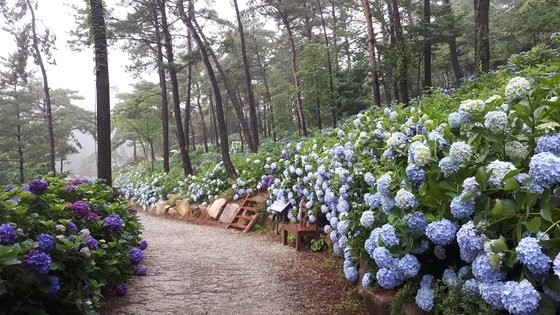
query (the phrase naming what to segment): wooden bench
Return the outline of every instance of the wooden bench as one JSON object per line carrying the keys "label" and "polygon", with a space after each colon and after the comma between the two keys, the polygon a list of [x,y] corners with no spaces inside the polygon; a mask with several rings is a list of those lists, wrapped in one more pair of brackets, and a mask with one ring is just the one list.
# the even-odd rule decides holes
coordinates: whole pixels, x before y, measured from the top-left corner
{"label": "wooden bench", "polygon": [[307,215],[298,223],[293,224],[291,223],[287,224],[283,224],[283,245],[288,245],[288,234],[290,233],[296,235],[296,250],[300,250],[302,248],[302,244],[303,238],[307,236],[310,237],[315,237],[313,238],[319,237],[319,233],[316,228],[316,226],[312,223],[312,227],[308,227],[306,223],[310,220]]}

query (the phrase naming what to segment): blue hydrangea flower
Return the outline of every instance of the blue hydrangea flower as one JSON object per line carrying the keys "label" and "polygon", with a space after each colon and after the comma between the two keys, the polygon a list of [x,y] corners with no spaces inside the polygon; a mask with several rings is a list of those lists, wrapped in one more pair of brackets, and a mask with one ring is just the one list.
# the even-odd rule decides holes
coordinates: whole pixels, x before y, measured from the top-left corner
{"label": "blue hydrangea flower", "polygon": [[414,195],[410,192],[402,188],[397,192],[397,193],[395,197],[395,202],[397,207],[403,210],[408,210],[416,206],[417,202]]}
{"label": "blue hydrangea flower", "polygon": [[421,254],[427,251],[428,250],[430,245],[428,240],[422,239],[420,243],[417,248],[416,248],[411,252],[414,254]]}
{"label": "blue hydrangea flower", "polygon": [[449,153],[448,157],[453,161],[458,164],[462,164],[470,158],[472,154],[472,149],[470,145],[462,141],[460,141],[453,143],[450,147]]}
{"label": "blue hydrangea flower", "polygon": [[339,197],[339,201],[337,206],[337,210],[342,213],[346,213],[349,211],[350,207],[350,205],[347,200],[346,200],[341,197],[340,199]]}
{"label": "blue hydrangea flower", "polygon": [[428,225],[424,219],[424,215],[421,211],[417,211],[411,214],[407,214],[402,218],[401,222],[406,223],[408,226],[412,234],[419,232],[422,236],[425,232],[425,230],[427,226]]}
{"label": "blue hydrangea flower", "polygon": [[421,281],[421,286],[416,295],[415,300],[416,304],[423,310],[427,312],[431,311],[434,305],[434,291],[431,287],[431,284],[434,278],[430,275],[425,275]]}
{"label": "blue hydrangea flower", "polygon": [[375,178],[371,172],[367,172],[364,176],[364,180],[368,186],[372,186],[376,183],[376,179]]}
{"label": "blue hydrangea flower", "polygon": [[446,253],[446,251],[444,247],[440,245],[436,245],[433,250],[434,256],[440,260],[444,260],[447,258]]}
{"label": "blue hydrangea flower", "polygon": [[489,111],[485,116],[484,126],[489,130],[494,133],[499,133],[504,132],[508,128],[509,124],[508,118],[506,113],[501,111]]}
{"label": "blue hydrangea flower", "polygon": [[390,175],[386,174],[384,174],[377,180],[376,187],[377,187],[377,191],[383,195],[389,195],[390,193],[390,187],[392,179]]}
{"label": "blue hydrangea flower", "polygon": [[383,195],[381,201],[381,208],[383,212],[387,215],[389,215],[391,210],[395,207],[396,203],[394,199],[389,195]]}
{"label": "blue hydrangea flower", "polygon": [[444,270],[444,272],[442,278],[443,283],[448,287],[454,287],[458,285],[459,284],[459,280],[457,275],[454,270],[449,267]]}
{"label": "blue hydrangea flower", "polygon": [[115,290],[115,295],[119,297],[122,297],[126,295],[128,291],[128,284],[123,283],[118,285]]}
{"label": "blue hydrangea flower", "polygon": [[439,221],[435,221],[430,223],[426,228],[426,235],[434,244],[439,245],[448,245],[452,243],[455,237],[455,234],[457,230],[457,226],[452,222],[444,218]]}
{"label": "blue hydrangea flower", "polygon": [[465,278],[471,270],[470,266],[464,266],[460,268],[459,269],[457,273],[457,274],[460,279],[465,279]]}
{"label": "blue hydrangea flower", "polygon": [[364,287],[368,287],[372,284],[375,279],[375,277],[371,274],[373,273],[368,272],[367,273],[366,272],[362,278],[362,286]]}
{"label": "blue hydrangea flower", "polygon": [[464,180],[462,185],[463,191],[464,193],[468,192],[477,193],[479,192],[479,186],[474,177],[469,177]]}
{"label": "blue hydrangea flower", "polygon": [[374,215],[373,211],[368,210],[363,212],[360,219],[360,223],[363,227],[367,228],[371,228],[374,222]]}
{"label": "blue hydrangea flower", "polygon": [[482,252],[475,259],[472,264],[472,271],[475,279],[481,282],[488,283],[496,282],[501,281],[505,278],[505,272],[501,270],[501,268],[494,269],[491,264],[486,253]]}
{"label": "blue hydrangea flower", "polygon": [[38,249],[43,252],[49,252],[54,248],[55,244],[55,240],[54,236],[47,234],[39,234],[36,239],[36,240],[38,244]]}
{"label": "blue hydrangea flower", "polygon": [[447,177],[458,171],[460,167],[460,163],[458,163],[449,157],[445,157],[440,160],[439,165],[438,163],[439,168],[445,177]]}
{"label": "blue hydrangea flower", "polygon": [[29,191],[34,194],[41,194],[45,192],[48,189],[49,183],[47,180],[36,179],[31,181],[30,180],[28,187]]}
{"label": "blue hydrangea flower", "polygon": [[365,204],[369,206],[371,209],[375,209],[381,206],[381,203],[383,198],[381,194],[379,193],[372,194],[368,193],[367,192],[364,196],[364,200]]}
{"label": "blue hydrangea flower", "polygon": [[456,235],[457,241],[459,246],[461,259],[466,262],[470,263],[483,251],[484,247],[483,242],[483,238],[479,235],[477,230],[476,230],[472,221],[469,221],[461,226]]}
{"label": "blue hydrangea flower", "polygon": [[544,152],[535,155],[532,157],[529,166],[529,174],[533,179],[533,183],[540,186],[544,188],[549,188],[554,185],[560,182],[560,157],[548,152]]}
{"label": "blue hydrangea flower", "polygon": [[555,258],[553,262],[553,269],[556,276],[560,278],[560,252]]}
{"label": "blue hydrangea flower", "polygon": [[432,275],[428,274],[422,277],[420,284],[421,287],[429,287],[431,286],[434,279],[434,277]]}
{"label": "blue hydrangea flower", "polygon": [[504,283],[500,281],[501,282],[485,283],[483,282],[478,285],[480,295],[484,301],[490,305],[494,310],[505,310],[502,301],[502,292],[504,287]]}
{"label": "blue hydrangea flower", "polygon": [[402,282],[397,272],[393,270],[385,268],[380,268],[376,274],[376,278],[381,287],[385,288],[386,289],[392,289],[402,284]]}
{"label": "blue hydrangea flower", "polygon": [[530,282],[525,279],[520,282],[512,281],[506,282],[503,287],[501,297],[502,304],[507,311],[514,315],[521,314],[531,314],[538,308],[540,301],[540,296],[536,289],[532,286]]}
{"label": "blue hydrangea flower", "polygon": [[479,282],[475,279],[467,279],[463,284],[461,288],[461,292],[470,296],[477,296],[480,294],[479,287]]}
{"label": "blue hydrangea flower", "polygon": [[469,198],[463,201],[465,195],[461,194],[453,199],[450,205],[451,212],[454,217],[458,219],[462,219],[470,217],[474,213],[475,207],[475,202],[474,198]]}
{"label": "blue hydrangea flower", "polygon": [[133,265],[137,265],[144,260],[144,255],[141,249],[136,247],[134,247],[129,251],[129,255],[128,255],[132,264]]}
{"label": "blue hydrangea flower", "polygon": [[537,153],[549,152],[553,154],[560,154],[560,134],[556,134],[552,135],[545,135],[539,138],[537,144],[535,148],[535,153],[539,154]]}
{"label": "blue hydrangea flower", "polygon": [[413,186],[417,188],[425,179],[425,171],[416,165],[414,164],[409,164],[406,169],[406,174],[409,179],[413,185]]}
{"label": "blue hydrangea flower", "polygon": [[48,285],[48,290],[50,294],[57,294],[61,287],[60,280],[57,276],[49,276],[47,277]]}
{"label": "blue hydrangea flower", "polygon": [[381,227],[380,234],[381,239],[385,245],[390,247],[393,246],[399,245],[400,241],[396,234],[395,227],[389,224],[385,224]]}
{"label": "blue hydrangea flower", "polygon": [[341,220],[337,225],[337,229],[341,235],[346,235],[348,232],[349,221],[347,220]]}
{"label": "blue hydrangea flower", "polygon": [[397,267],[398,269],[403,276],[405,281],[406,280],[415,277],[418,273],[420,269],[421,265],[416,256],[415,256],[408,254],[398,260]]}
{"label": "blue hydrangea flower", "polygon": [[30,268],[35,270],[42,275],[46,275],[49,271],[52,261],[51,257],[45,253],[35,250],[31,250],[26,256],[24,260],[23,260],[21,264],[23,267]]}
{"label": "blue hydrangea flower", "polygon": [[0,244],[3,245],[11,245],[15,243],[17,238],[17,236],[16,232],[9,224],[5,223],[0,225]]}
{"label": "blue hydrangea flower", "polygon": [[397,261],[392,255],[388,249],[384,247],[376,247],[373,251],[373,255],[372,257],[376,263],[379,268],[385,268],[389,269],[393,267],[397,262]]}
{"label": "blue hydrangea flower", "polygon": [[532,237],[524,237],[517,245],[516,249],[518,256],[518,260],[532,273],[538,275],[543,275],[549,272],[550,268],[551,259],[542,252],[542,249],[537,239]]}
{"label": "blue hydrangea flower", "polygon": [[456,111],[458,112],[453,112],[448,115],[448,122],[450,127],[454,129],[460,128],[461,125],[470,121],[470,116],[467,112],[463,111]]}
{"label": "blue hydrangea flower", "polygon": [[125,222],[122,220],[118,214],[111,214],[103,219],[103,223],[108,229],[112,231],[116,231],[121,229],[125,226]]}
{"label": "blue hydrangea flower", "polygon": [[336,230],[334,230],[330,232],[329,236],[331,240],[335,243],[338,242],[339,236],[338,238],[338,234]]}

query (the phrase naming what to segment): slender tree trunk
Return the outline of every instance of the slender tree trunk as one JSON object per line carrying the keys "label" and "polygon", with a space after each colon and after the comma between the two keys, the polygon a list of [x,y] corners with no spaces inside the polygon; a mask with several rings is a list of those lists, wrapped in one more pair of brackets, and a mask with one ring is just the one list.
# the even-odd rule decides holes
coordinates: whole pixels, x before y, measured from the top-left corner
{"label": "slender tree trunk", "polygon": [[[197,43],[198,46],[212,86],[214,94],[216,106],[216,115],[217,117],[220,136],[220,143],[222,159],[226,172],[230,178],[236,178],[236,172],[229,154],[229,148],[228,137],[224,115],[222,104],[222,99],[217,80],[209,58],[208,52],[201,38],[197,32],[192,20],[195,16],[188,16],[184,10],[183,0],[179,0],[178,4],[180,15],[182,20]],[[189,13],[193,14],[192,4],[189,0]]]}
{"label": "slender tree trunk", "polygon": [[174,62],[173,49],[171,36],[168,28],[166,12],[166,0],[158,0],[161,17],[162,29],[164,40],[164,45],[166,49],[166,53],[168,65],[168,71],[171,83],[174,113],[177,131],[176,133],[182,160],[183,171],[185,176],[193,173],[189,155],[189,149],[187,146],[186,140],[181,118],[181,114],[179,94],[179,89],[177,75],[177,71]]}
{"label": "slender tree trunk", "polygon": [[432,56],[431,35],[428,34],[431,32],[430,27],[431,9],[430,4],[430,0],[424,0],[423,15],[424,32],[425,36],[424,43],[424,77],[423,88],[427,90],[432,86],[431,66],[432,62]]}
{"label": "slender tree trunk", "polygon": [[273,136],[273,141],[276,142],[276,132],[274,118],[274,113],[273,108],[272,99],[268,83],[266,67],[265,60],[261,59],[260,53],[259,52],[258,45],[255,44],[255,49],[256,55],[258,62],[261,66],[261,68],[263,79],[263,83],[265,87],[265,96],[266,102],[269,107],[270,117],[269,128],[269,132],[271,132]]}
{"label": "slender tree trunk", "polygon": [[347,68],[350,69],[352,68],[351,58],[350,49],[350,43],[348,34],[347,21],[347,14],[343,7],[340,11],[341,12],[340,17],[342,20],[343,29],[344,43],[344,48],[346,55]]}
{"label": "slender tree trunk", "polygon": [[40,68],[42,76],[46,118],[47,128],[47,132],[49,147],[49,170],[55,174],[56,174],[55,159],[55,146],[51,102],[50,93],[47,74],[39,46],[39,41],[36,29],[36,22],[35,11],[31,2],[27,0],[27,5],[32,17],[31,21],[32,39],[32,44],[36,61]]}
{"label": "slender tree trunk", "polygon": [[477,73],[488,73],[490,66],[490,54],[489,31],[489,8],[490,0],[474,0],[476,19],[475,23],[476,29],[476,37],[475,54]]}
{"label": "slender tree trunk", "polygon": [[194,128],[193,124],[192,125],[192,120],[193,118],[191,114],[190,117],[191,115],[189,122],[190,125],[193,126],[193,127],[189,129],[191,129],[192,143],[192,148],[194,152],[196,149],[196,141]]}
{"label": "slender tree trunk", "polygon": [[[24,160],[23,145],[21,129],[21,119],[20,106],[19,99],[17,93],[15,93],[16,108],[17,126],[17,132],[16,136],[17,142],[18,160],[19,164],[19,184],[23,184],[25,179],[24,174]],[[17,92],[15,85],[13,90]]]}
{"label": "slender tree trunk", "polygon": [[209,152],[208,145],[206,127],[206,125],[202,108],[200,100],[202,91],[201,90],[198,84],[197,85],[198,94],[197,97],[197,105],[199,112],[201,120],[202,127],[203,133],[203,141],[205,152],[207,153]]}
{"label": "slender tree trunk", "polygon": [[[393,12],[391,2],[386,1],[389,18],[389,36],[391,48],[395,50],[393,51],[397,51],[397,43],[395,31],[394,15]],[[401,96],[399,93],[399,88],[397,76],[396,71],[396,66],[393,70],[392,76],[391,78],[392,88],[395,95],[395,100],[402,101]],[[391,104],[391,102],[388,103]]]}
{"label": "slender tree trunk", "polygon": [[315,76],[314,81],[315,88],[316,94],[316,107],[317,123],[318,129],[322,129],[321,107],[319,88],[317,83],[317,79]]}
{"label": "slender tree trunk", "polygon": [[250,121],[251,128],[252,134],[252,140],[249,144],[250,148],[252,152],[257,152],[259,144],[259,135],[257,121],[256,108],[256,104],[253,92],[251,75],[250,71],[250,67],[247,56],[245,38],[243,26],[237,2],[237,0],[233,0],[234,5],[236,13],[239,30],[239,34],[241,43],[241,50],[242,54],[243,64],[245,75],[245,79],[247,90],[247,97],[249,105]]}
{"label": "slender tree trunk", "polygon": [[[191,125],[191,111],[192,85],[192,63],[189,61],[187,65],[187,71],[186,94],[185,112],[184,123],[184,129],[186,142],[186,146],[189,147],[189,129]],[[187,32],[187,55],[191,56],[192,50],[192,39],[190,33]]]}
{"label": "slender tree trunk", "polygon": [[105,18],[105,13],[102,0],[89,0],[91,23],[91,33],[93,34],[95,58],[96,90],[97,114],[97,148],[98,152],[97,169],[97,177],[106,180],[108,185],[112,185],[111,154],[111,137],[110,114],[110,94],[109,75]]}
{"label": "slender tree trunk", "polygon": [[[337,38],[338,36],[337,31],[338,29],[336,11],[336,0],[329,0],[331,5],[331,9],[332,27],[333,39],[332,37],[334,52],[334,61],[335,71],[338,72],[339,68],[339,62],[338,45]],[[336,127],[336,124],[334,124],[333,127]]]}
{"label": "slender tree trunk", "polygon": [[288,42],[291,53],[291,59],[292,73],[294,81],[296,92],[296,108],[299,124],[300,129],[304,136],[308,136],[305,118],[303,108],[303,102],[301,94],[300,82],[297,73],[298,70],[297,65],[297,53],[293,37],[293,34],[291,26],[286,16],[283,14],[282,20],[286,29],[288,38]]}
{"label": "slender tree trunk", "polygon": [[212,132],[214,140],[215,145],[218,146],[219,143],[217,130],[218,130],[217,120],[216,119],[214,103],[213,99],[212,90],[210,90],[208,94],[209,98],[210,105],[211,109],[212,123]]}
{"label": "slender tree trunk", "polygon": [[[224,70],[222,66],[214,52],[212,51],[211,46],[207,44],[208,49],[210,49],[209,53],[217,69],[221,76],[222,82],[231,101],[236,114],[241,123],[242,129],[243,134],[247,140],[248,143],[252,143],[253,141],[249,126],[243,112],[243,107],[240,100],[237,96],[234,88],[229,79],[229,76],[225,69]],[[204,43],[208,43],[208,42],[202,30],[195,19],[193,19],[192,22],[199,35]]]}
{"label": "slender tree trunk", "polygon": [[137,149],[136,140],[133,140],[133,159],[135,163],[136,163],[138,159],[137,154]]}
{"label": "slender tree trunk", "polygon": [[[161,93],[162,102],[161,103],[161,109],[163,145],[163,165],[165,173],[169,173],[170,169],[169,160],[169,116],[168,101],[167,86],[164,67],[163,69],[163,56],[161,38],[161,33],[159,23],[158,24],[159,19],[156,7],[153,7],[154,30],[155,30],[157,53],[157,67],[159,79],[159,85]],[[134,143],[135,155],[136,153],[136,146]],[[136,160],[136,154],[135,156],[135,162]]]}
{"label": "slender tree trunk", "polygon": [[407,57],[406,46],[404,38],[400,15],[399,13],[397,0],[391,0],[391,5],[392,9],[396,43],[399,56],[398,74],[399,80],[399,93],[401,97],[401,100],[403,103],[408,105],[409,101],[409,83],[408,74],[409,62]]}
{"label": "slender tree trunk", "polygon": [[329,93],[331,105],[331,112],[333,124],[333,128],[336,128],[338,105],[336,99],[334,85],[332,64],[331,55],[325,20],[323,15],[323,11],[321,3],[321,0],[317,0],[320,15],[324,37],[326,48],[328,65],[329,81]]}
{"label": "slender tree trunk", "polygon": [[63,173],[63,168],[64,158],[62,157],[60,157],[60,161],[59,168],[60,166],[59,172],[62,173]]}
{"label": "slender tree trunk", "polygon": [[381,100],[379,84],[379,79],[377,69],[375,53],[375,34],[373,28],[372,17],[369,2],[368,0],[362,0],[362,5],[364,10],[367,26],[368,41],[368,45],[369,61],[372,80],[372,93],[374,101],[377,106],[381,106]]}

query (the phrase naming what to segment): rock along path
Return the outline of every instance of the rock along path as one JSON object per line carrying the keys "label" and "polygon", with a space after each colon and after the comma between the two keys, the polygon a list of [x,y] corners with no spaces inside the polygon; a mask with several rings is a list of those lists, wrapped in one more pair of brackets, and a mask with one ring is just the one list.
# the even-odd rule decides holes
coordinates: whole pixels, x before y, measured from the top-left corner
{"label": "rock along path", "polygon": [[297,283],[283,281],[283,273],[290,272],[291,266],[298,263],[298,254],[292,246],[284,246],[279,242],[272,242],[264,238],[245,235],[235,230],[191,224],[181,221],[167,219],[141,214],[140,218],[145,228],[143,236],[149,242],[149,246],[145,251],[146,259],[143,264],[149,269],[146,277],[136,277],[124,298],[113,297],[107,300],[104,306],[108,314],[265,314],[317,314],[326,312],[325,305],[317,305],[314,301],[320,293],[313,290],[298,290]]}

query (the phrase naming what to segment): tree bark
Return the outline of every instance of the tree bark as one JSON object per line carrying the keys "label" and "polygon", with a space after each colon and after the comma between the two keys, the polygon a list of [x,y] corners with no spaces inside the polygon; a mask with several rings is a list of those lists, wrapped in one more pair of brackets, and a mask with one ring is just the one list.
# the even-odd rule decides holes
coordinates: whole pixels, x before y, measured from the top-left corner
{"label": "tree bark", "polygon": [[161,104],[162,130],[163,142],[163,165],[165,173],[169,173],[170,169],[169,160],[169,116],[168,101],[167,86],[164,67],[163,69],[163,57],[160,26],[159,27],[157,9],[153,6],[153,16],[157,50],[157,67],[162,101]]}
{"label": "tree bark", "polygon": [[[183,0],[179,0],[178,3],[179,12],[182,20],[195,40],[198,46],[211,83],[214,95],[216,108],[216,113],[220,138],[220,144],[222,159],[224,166],[226,172],[230,178],[236,178],[236,172],[229,154],[229,148],[228,137],[222,104],[222,99],[218,84],[212,65],[210,61],[208,52],[202,40],[193,24],[192,20],[195,16],[189,16],[185,13]],[[189,0],[189,13],[193,13],[192,4]]]}
{"label": "tree bark", "polygon": [[236,13],[239,30],[239,34],[241,43],[241,48],[245,78],[246,85],[247,89],[247,95],[249,106],[250,122],[252,134],[252,140],[249,144],[250,148],[252,152],[257,152],[259,144],[259,134],[257,120],[256,109],[256,105],[252,87],[252,82],[250,70],[250,67],[247,56],[245,38],[243,26],[237,2],[237,0],[233,0],[234,5]]}
{"label": "tree bark", "polygon": [[27,0],[27,5],[30,11],[32,19],[31,18],[32,34],[32,44],[35,55],[35,59],[39,66],[41,71],[43,82],[43,88],[47,128],[47,132],[49,147],[49,170],[55,174],[56,174],[55,159],[55,146],[51,102],[50,93],[47,74],[39,46],[39,41],[36,29],[36,22],[35,11],[30,0]]}
{"label": "tree bark", "polygon": [[104,9],[102,0],[89,0],[91,20],[91,29],[94,41],[95,63],[96,87],[97,131],[97,148],[98,152],[97,169],[97,174],[98,178],[103,179],[110,185],[112,184],[111,155],[111,137],[110,114],[110,94],[109,75],[106,32],[105,17]]}
{"label": "tree bark", "polygon": [[24,162],[23,143],[21,135],[21,124],[22,124],[21,120],[20,105],[16,86],[14,86],[15,98],[16,106],[17,128],[17,132],[16,136],[17,142],[18,160],[19,164],[19,184],[23,184],[25,179],[24,174]]}
{"label": "tree bark", "polygon": [[[329,79],[329,88],[331,104],[331,111],[333,128],[336,128],[338,105],[336,99],[334,87],[333,73],[331,55],[329,42],[327,33],[325,20],[323,15],[323,11],[321,3],[321,0],[317,0],[322,25],[325,43],[327,50],[327,55]],[[334,13],[333,11],[333,16],[335,16]]]}
{"label": "tree bark", "polygon": [[206,129],[206,125],[202,108],[200,100],[202,91],[201,90],[198,84],[197,83],[197,88],[198,92],[197,97],[197,105],[199,112],[201,120],[202,127],[203,133],[203,141],[205,152],[207,153],[209,152],[208,145],[207,134]]}
{"label": "tree bark", "polygon": [[408,105],[409,101],[409,95],[408,88],[409,90],[408,69],[409,65],[406,56],[406,49],[400,15],[398,8],[397,0],[391,0],[391,4],[395,34],[395,38],[398,52],[399,56],[399,61],[397,67],[399,83],[399,94],[401,98],[401,102]]}
{"label": "tree bark", "polygon": [[177,76],[177,71],[174,62],[173,49],[171,36],[168,28],[166,12],[166,0],[158,0],[161,17],[162,29],[164,40],[164,45],[166,49],[166,53],[168,65],[168,71],[171,83],[174,113],[177,131],[176,133],[182,160],[182,164],[184,175],[186,176],[193,173],[192,165],[190,161],[189,152],[185,138],[185,135],[182,123],[181,116],[178,81]]}
{"label": "tree bark", "polygon": [[379,79],[377,69],[376,59],[375,54],[375,35],[373,27],[372,18],[369,2],[368,0],[361,0],[367,24],[368,44],[369,61],[372,81],[372,94],[374,101],[377,106],[381,106],[381,100],[379,84]]}
{"label": "tree bark", "polygon": [[[186,92],[185,109],[184,126],[185,138],[187,148],[189,145],[189,131],[191,124],[191,110],[192,86],[192,63],[189,61],[187,65],[187,73]],[[192,39],[190,33],[187,33],[187,55],[191,56],[192,50]]]}
{"label": "tree bark", "polygon": [[424,57],[424,77],[423,88],[427,90],[432,86],[431,66],[432,62],[432,51],[430,29],[430,23],[431,13],[430,0],[424,0],[423,14],[424,34],[424,47],[423,51]]}
{"label": "tree bark", "polygon": [[263,83],[265,87],[265,95],[266,101],[269,107],[270,117],[269,129],[272,133],[273,137],[273,141],[276,142],[277,138],[276,137],[276,132],[273,107],[271,94],[268,83],[266,67],[265,60],[262,60],[259,53],[258,45],[255,44],[255,50],[257,59],[261,67],[262,74],[263,78]]}
{"label": "tree bark", "polygon": [[217,130],[218,128],[217,120],[216,119],[214,103],[213,98],[212,91],[211,88],[208,94],[211,109],[212,125],[212,132],[214,140],[215,145],[218,146],[219,143]]}
{"label": "tree bark", "polygon": [[478,73],[488,73],[490,66],[490,54],[489,31],[489,8],[490,0],[474,0],[476,18],[475,25],[475,40],[476,38],[475,50],[476,68]]}

